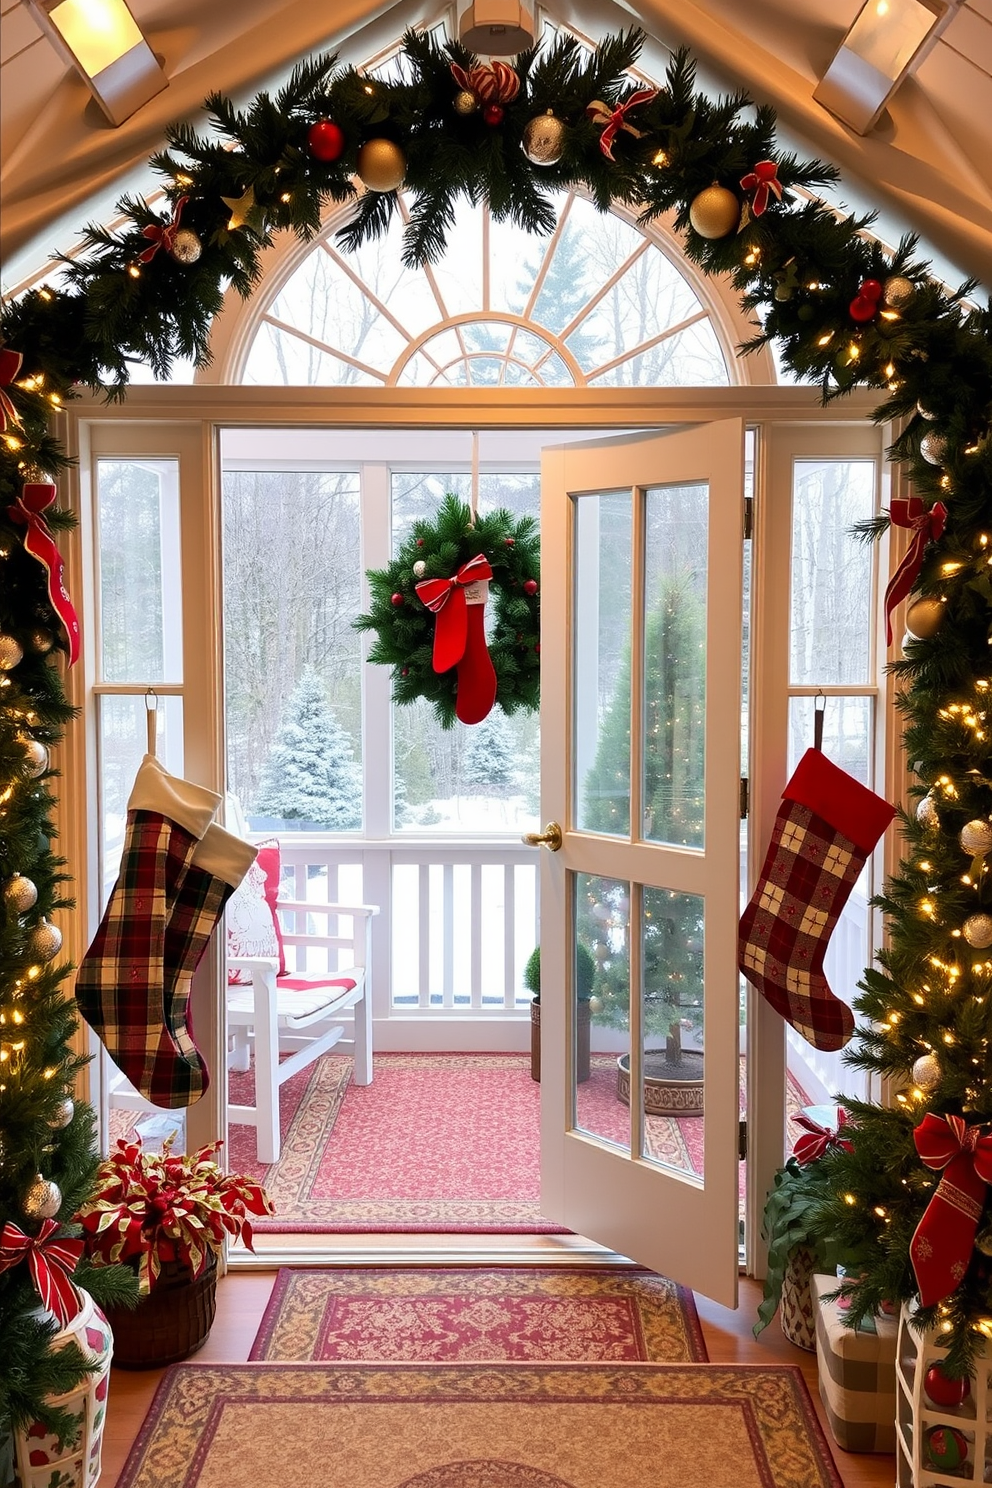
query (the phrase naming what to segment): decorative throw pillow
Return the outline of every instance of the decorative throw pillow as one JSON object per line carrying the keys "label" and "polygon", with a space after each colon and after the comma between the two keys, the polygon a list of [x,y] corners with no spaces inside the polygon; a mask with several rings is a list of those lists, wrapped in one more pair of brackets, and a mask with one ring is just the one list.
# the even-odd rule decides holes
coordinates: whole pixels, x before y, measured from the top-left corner
{"label": "decorative throw pillow", "polygon": [[[286,971],[284,949],[277,909],[281,873],[280,850],[276,839],[259,844],[258,856],[239,886],[231,896],[226,906],[227,942],[228,955],[232,957],[269,957],[278,960],[280,975]],[[251,983],[251,969],[234,967],[228,971],[228,983],[242,985]]]}

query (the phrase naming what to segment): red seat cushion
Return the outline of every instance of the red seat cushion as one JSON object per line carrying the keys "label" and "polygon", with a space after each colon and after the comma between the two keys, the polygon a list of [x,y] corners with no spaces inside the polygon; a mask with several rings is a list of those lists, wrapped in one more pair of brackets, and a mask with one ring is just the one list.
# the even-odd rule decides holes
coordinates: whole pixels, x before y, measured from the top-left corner
{"label": "red seat cushion", "polygon": [[[260,844],[257,857],[240,885],[228,901],[226,911],[228,955],[232,957],[267,957],[277,960],[279,975],[286,971],[285,954],[277,907],[281,875],[281,862],[279,844],[275,839]],[[234,967],[228,971],[228,983],[244,985],[251,983],[251,970]]]}

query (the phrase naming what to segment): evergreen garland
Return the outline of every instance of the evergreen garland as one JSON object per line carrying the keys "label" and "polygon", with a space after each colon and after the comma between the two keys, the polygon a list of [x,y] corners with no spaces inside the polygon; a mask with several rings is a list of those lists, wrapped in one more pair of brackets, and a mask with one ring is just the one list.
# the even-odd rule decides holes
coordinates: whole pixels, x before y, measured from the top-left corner
{"label": "evergreen garland", "polygon": [[[455,669],[436,674],[432,662],[436,617],[416,595],[416,584],[430,578],[449,578],[472,558],[481,553],[493,568],[490,589],[491,620],[487,625],[487,644],[497,679],[496,703],[508,715],[520,709],[536,711],[539,700],[540,653],[539,546],[536,524],[531,517],[516,518],[505,508],[477,515],[473,523],[471,509],[451,493],[443,499],[434,518],[417,520],[388,568],[368,571],[371,611],[355,620],[356,629],[376,632],[367,660],[392,667],[393,701],[407,704],[421,697],[432,704],[437,719],[445,729],[454,726],[457,679]],[[423,564],[423,572],[414,572],[414,564]]]}
{"label": "evergreen garland", "polygon": [[[548,232],[554,220],[551,190],[582,185],[602,211],[617,202],[640,206],[642,222],[673,211],[687,254],[707,272],[727,272],[760,325],[748,350],[775,338],[788,372],[818,381],[825,399],[859,384],[885,392],[876,417],[905,421],[891,455],[904,465],[924,508],[946,501],[947,527],[930,549],[914,591],[944,601],[940,635],[910,643],[896,667],[912,765],[933,803],[938,825],[904,816],[907,858],[880,901],[889,918],[891,947],[865,978],[859,1011],[876,1026],[857,1034],[851,1062],[895,1079],[902,1102],[893,1110],[850,1102],[852,1153],[828,1155],[839,1195],[827,1222],[865,1259],[850,1313],[855,1320],[884,1298],[915,1295],[907,1244],[938,1180],[916,1157],[912,1131],[925,1110],[963,1115],[969,1124],[992,1122],[991,961],[963,952],[961,925],[992,898],[988,873],[961,880],[970,863],[956,837],[964,823],[992,820],[992,776],[984,734],[992,595],[987,554],[992,540],[992,310],[971,304],[973,283],[950,295],[930,278],[910,236],[891,257],[865,233],[872,217],[841,219],[805,194],[837,178],[833,167],[776,152],[773,114],[737,94],[713,102],[696,91],[694,64],[680,51],[655,96],[631,104],[641,35],[630,30],[588,51],[566,37],[514,60],[521,87],[494,124],[481,112],[457,113],[451,66],[477,63],[459,45],[408,34],[401,81],[373,79],[324,56],[304,61],[274,98],[264,93],[242,112],[219,94],[208,100],[212,135],[177,125],[151,166],[165,179],[165,214],[131,198],[120,203],[123,226],[87,228],[81,256],[64,262],[61,284],[31,291],[0,310],[0,343],[24,355],[14,383],[1,389],[13,410],[0,429],[0,629],[25,651],[0,694],[0,794],[11,788],[0,844],[0,876],[24,873],[39,886],[38,906],[22,918],[7,909],[0,934],[0,1009],[9,1020],[28,971],[26,931],[60,904],[61,865],[50,850],[51,776],[29,780],[22,766],[26,708],[39,740],[54,746],[69,718],[57,664],[61,640],[40,569],[7,511],[33,473],[56,474],[66,461],[47,420],[79,383],[121,395],[136,360],[164,378],[177,355],[207,361],[209,328],[227,284],[248,297],[260,275],[260,255],[278,229],[313,237],[328,202],[355,204],[341,239],[349,247],[383,235],[397,207],[396,194],[355,189],[358,150],[371,138],[389,139],[403,150],[413,207],[403,241],[408,264],[439,257],[460,194],[528,230]],[[29,1052],[0,1084],[0,1221],[23,1218],[22,1197],[34,1170],[59,1179],[67,1195],[59,1218],[69,1217],[89,1178],[92,1130],[83,1111],[65,1132],[46,1125],[55,1090],[68,1088],[78,1066],[67,1044],[74,1024],[59,995],[62,968],[46,970],[30,998]],[[409,604],[386,616],[392,592],[409,593],[412,555],[405,552],[373,585],[374,657],[392,666],[397,700],[426,695],[450,722],[453,681],[429,670],[433,617]],[[498,572],[493,652],[505,710],[537,700],[536,607],[511,587],[535,552],[530,531],[511,555],[482,517],[474,532]],[[17,1366],[0,1374],[0,1423],[42,1413],[44,1395],[69,1381],[53,1379],[44,1328],[27,1322],[33,1299],[23,1267],[0,1275],[0,1354]],[[946,1304],[951,1367],[965,1369],[992,1308],[992,1224],[987,1203],[968,1275]],[[560,159],[533,166],[520,147],[529,121],[551,110],[564,126]],[[719,237],[703,236],[694,204],[715,182],[730,196],[734,220]],[[446,576],[467,552],[464,516],[452,514],[442,547],[428,556]],[[329,119],[343,132],[337,160],[315,159],[309,131]],[[628,108],[607,155],[590,104]],[[761,211],[751,179],[761,162],[774,162],[778,188]],[[925,1092],[909,1078],[915,1061],[935,1049],[940,1079]],[[200,251],[182,262],[168,241],[182,201],[182,228]],[[56,640],[47,652],[31,639],[40,626]],[[55,529],[70,521],[49,511]]]}

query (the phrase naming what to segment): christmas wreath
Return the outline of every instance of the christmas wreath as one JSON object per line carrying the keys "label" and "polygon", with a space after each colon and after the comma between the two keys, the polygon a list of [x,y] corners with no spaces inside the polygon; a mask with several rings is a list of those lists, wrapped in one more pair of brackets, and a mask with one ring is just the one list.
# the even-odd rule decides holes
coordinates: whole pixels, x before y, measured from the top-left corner
{"label": "christmas wreath", "polygon": [[[448,493],[433,519],[418,519],[389,567],[368,572],[372,608],[354,622],[357,629],[376,632],[367,659],[392,668],[394,701],[407,704],[421,697],[430,702],[442,727],[480,722],[496,704],[506,713],[538,708],[540,661],[539,544],[535,520],[500,509],[474,517],[469,506]],[[491,598],[493,608],[487,625],[487,601]]]}

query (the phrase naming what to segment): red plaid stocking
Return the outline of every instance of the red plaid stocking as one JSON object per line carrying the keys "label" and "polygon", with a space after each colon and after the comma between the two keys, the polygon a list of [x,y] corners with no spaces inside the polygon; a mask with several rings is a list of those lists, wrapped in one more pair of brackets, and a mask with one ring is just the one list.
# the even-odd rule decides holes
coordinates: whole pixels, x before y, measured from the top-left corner
{"label": "red plaid stocking", "polygon": [[82,1016],[100,1037],[114,1062],[141,1093],[151,1100],[151,1078],[166,1020],[165,1001],[166,973],[165,948],[166,929],[199,839],[203,836],[220,802],[217,794],[169,775],[153,756],[144,757],[128,802],[127,825],[119,876],[94,939],[81,962],[76,979],[76,997]]}
{"label": "red plaid stocking", "polygon": [[809,749],[785,789],[759,882],[739,926],[739,969],[774,1008],[815,1048],[832,1051],[845,1046],[854,1029],[853,1013],[830,990],[822,969],[829,938],[865,861],[894,815],[894,808],[829,761],[818,749]]}

